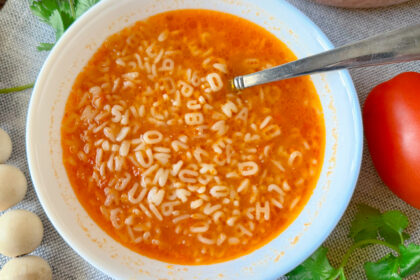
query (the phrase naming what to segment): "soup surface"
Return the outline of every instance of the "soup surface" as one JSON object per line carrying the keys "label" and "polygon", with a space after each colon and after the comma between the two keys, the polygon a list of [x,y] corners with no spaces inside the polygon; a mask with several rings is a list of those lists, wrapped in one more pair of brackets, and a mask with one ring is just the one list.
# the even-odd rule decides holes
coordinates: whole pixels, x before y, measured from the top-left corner
{"label": "soup surface", "polygon": [[325,132],[322,108],[314,87],[309,78],[305,77],[279,82],[235,92],[229,90],[228,81],[235,76],[263,69],[295,59],[293,53],[274,36],[257,25],[235,16],[206,10],[178,10],[157,15],[135,24],[108,38],[97,51],[76,79],[66,105],[62,126],[63,161],[70,181],[79,200],[94,221],[113,238],[127,247],[141,254],[171,263],[186,264],[208,264],[232,259],[251,252],[273,239],[295,219],[311,195],[318,179],[323,160]]}

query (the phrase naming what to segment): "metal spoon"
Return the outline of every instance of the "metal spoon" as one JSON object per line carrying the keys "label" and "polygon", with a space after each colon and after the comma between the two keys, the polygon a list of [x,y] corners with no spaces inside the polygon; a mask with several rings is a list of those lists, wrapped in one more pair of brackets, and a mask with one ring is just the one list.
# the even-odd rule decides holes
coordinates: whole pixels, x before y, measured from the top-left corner
{"label": "metal spoon", "polygon": [[235,77],[231,83],[233,88],[239,90],[250,87],[271,82],[300,76],[341,69],[362,67],[369,66],[420,60],[420,24],[417,24],[375,36],[325,52],[261,71],[241,76]]}

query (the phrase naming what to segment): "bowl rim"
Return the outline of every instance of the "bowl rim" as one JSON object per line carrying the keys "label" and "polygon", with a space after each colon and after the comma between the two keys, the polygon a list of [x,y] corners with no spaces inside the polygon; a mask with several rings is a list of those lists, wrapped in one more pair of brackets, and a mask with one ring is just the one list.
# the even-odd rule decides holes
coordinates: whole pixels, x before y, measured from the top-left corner
{"label": "bowl rim", "polygon": [[[54,57],[70,37],[74,34],[78,33],[85,22],[108,5],[112,5],[112,0],[102,0],[83,15],[68,29],[56,44],[43,65],[37,79],[29,104],[29,108],[27,116],[26,132],[26,142],[28,163],[29,169],[35,190],[41,204],[47,216],[56,230],[70,247],[85,260],[104,273],[111,276],[115,277],[101,261],[88,250],[75,241],[71,234],[62,229],[59,225],[60,216],[52,210],[47,198],[41,190],[36,186],[40,184],[39,174],[34,170],[37,163],[34,158],[35,147],[31,144],[31,135],[34,133],[31,125],[32,116],[36,114],[33,104],[37,102],[41,94],[39,81],[42,77],[42,73],[46,72],[51,65]],[[311,255],[325,240],[331,233],[338,223],[347,207],[352,197],[358,178],[361,165],[363,146],[363,130],[360,107],[357,93],[348,70],[341,70],[336,72],[338,72],[342,85],[347,89],[353,118],[355,127],[354,131],[356,140],[355,147],[356,152],[351,159],[354,165],[354,175],[352,181],[347,183],[348,187],[340,207],[338,211],[331,215],[329,226],[324,230],[323,234],[318,236],[317,241],[312,243],[300,256],[302,261]],[[302,21],[307,29],[315,34],[319,43],[327,50],[334,48],[334,46],[320,28],[298,9],[284,0],[268,0],[267,2],[285,7],[295,13]],[[259,5],[257,0],[245,0],[249,2]],[[288,272],[300,263],[297,263],[293,266],[287,267]]]}

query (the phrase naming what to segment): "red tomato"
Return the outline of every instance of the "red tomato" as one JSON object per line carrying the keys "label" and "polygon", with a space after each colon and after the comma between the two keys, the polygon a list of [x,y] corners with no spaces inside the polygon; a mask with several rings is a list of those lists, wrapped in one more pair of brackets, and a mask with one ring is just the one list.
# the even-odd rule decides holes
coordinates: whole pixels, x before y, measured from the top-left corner
{"label": "red tomato", "polygon": [[369,150],[375,167],[385,184],[399,197],[416,208],[420,209],[420,73],[408,72],[399,75],[394,78],[375,87],[368,96],[365,103],[363,111],[363,116],[364,128]]}

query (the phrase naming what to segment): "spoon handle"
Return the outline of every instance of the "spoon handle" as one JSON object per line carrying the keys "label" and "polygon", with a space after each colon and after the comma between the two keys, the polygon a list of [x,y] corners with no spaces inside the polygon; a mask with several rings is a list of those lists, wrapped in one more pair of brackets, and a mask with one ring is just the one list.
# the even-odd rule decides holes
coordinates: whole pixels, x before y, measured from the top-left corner
{"label": "spoon handle", "polygon": [[403,62],[416,60],[420,60],[420,23],[400,29],[385,33],[321,53],[278,66],[250,74],[235,77],[232,82],[232,86],[239,90],[250,87],[271,82],[300,76],[341,69],[352,68]]}

